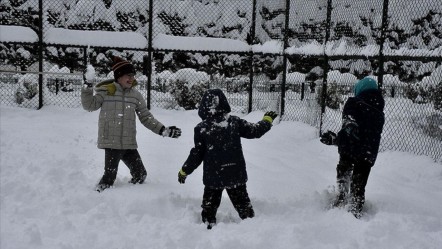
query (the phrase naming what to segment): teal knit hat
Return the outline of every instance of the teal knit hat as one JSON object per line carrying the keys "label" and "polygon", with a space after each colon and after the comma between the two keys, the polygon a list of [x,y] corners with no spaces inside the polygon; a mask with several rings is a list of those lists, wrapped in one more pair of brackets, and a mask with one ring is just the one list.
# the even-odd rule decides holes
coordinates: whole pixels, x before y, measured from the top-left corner
{"label": "teal knit hat", "polygon": [[357,96],[361,93],[367,90],[376,89],[378,89],[377,83],[374,79],[367,77],[360,80],[355,84],[354,89],[355,96]]}

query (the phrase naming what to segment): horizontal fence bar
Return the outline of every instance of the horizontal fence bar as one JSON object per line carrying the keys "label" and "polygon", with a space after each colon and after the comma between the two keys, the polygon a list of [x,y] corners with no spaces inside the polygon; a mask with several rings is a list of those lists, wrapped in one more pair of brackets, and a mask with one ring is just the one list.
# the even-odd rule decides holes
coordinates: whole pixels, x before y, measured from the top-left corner
{"label": "horizontal fence bar", "polygon": [[0,73],[7,73],[24,74],[39,74],[44,75],[48,74],[53,75],[69,75],[82,76],[85,74],[81,73],[70,73],[52,72],[47,72],[29,71],[19,71],[5,70],[1,70],[0,68]]}

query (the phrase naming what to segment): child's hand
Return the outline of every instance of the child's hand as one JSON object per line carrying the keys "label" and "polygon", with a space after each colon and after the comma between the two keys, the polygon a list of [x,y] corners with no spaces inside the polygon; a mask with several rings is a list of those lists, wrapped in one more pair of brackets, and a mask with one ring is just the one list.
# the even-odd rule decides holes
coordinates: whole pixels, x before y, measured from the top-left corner
{"label": "child's hand", "polygon": [[185,172],[181,169],[178,173],[178,181],[180,184],[184,184],[187,176]]}
{"label": "child's hand", "polygon": [[181,136],[181,129],[175,126],[169,126],[164,129],[161,135],[164,137],[166,137],[177,138]]}
{"label": "child's hand", "polygon": [[320,141],[324,144],[329,145],[336,145],[336,142],[337,136],[334,132],[330,131],[327,131],[321,135]]}
{"label": "child's hand", "polygon": [[265,113],[263,119],[264,121],[268,121],[266,122],[272,123],[274,120],[278,115],[276,112],[272,111],[269,111]]}

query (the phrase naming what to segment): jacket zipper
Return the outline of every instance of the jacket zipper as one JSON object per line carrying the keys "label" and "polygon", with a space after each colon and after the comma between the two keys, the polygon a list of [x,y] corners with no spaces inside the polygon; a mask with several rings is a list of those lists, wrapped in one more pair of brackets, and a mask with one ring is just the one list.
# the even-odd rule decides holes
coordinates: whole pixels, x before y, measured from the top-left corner
{"label": "jacket zipper", "polygon": [[124,124],[125,118],[126,100],[125,96],[126,92],[125,89],[123,89],[122,94],[122,122],[120,134],[120,145],[121,149],[125,149],[123,148],[123,144]]}

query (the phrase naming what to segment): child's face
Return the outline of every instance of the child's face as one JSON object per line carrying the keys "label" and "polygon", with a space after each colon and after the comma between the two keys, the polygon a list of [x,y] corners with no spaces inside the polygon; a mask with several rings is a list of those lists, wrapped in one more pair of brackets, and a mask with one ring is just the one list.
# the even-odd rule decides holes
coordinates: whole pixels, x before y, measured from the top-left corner
{"label": "child's face", "polygon": [[132,87],[132,86],[134,79],[134,74],[125,74],[119,78],[118,79],[118,83],[125,89]]}

